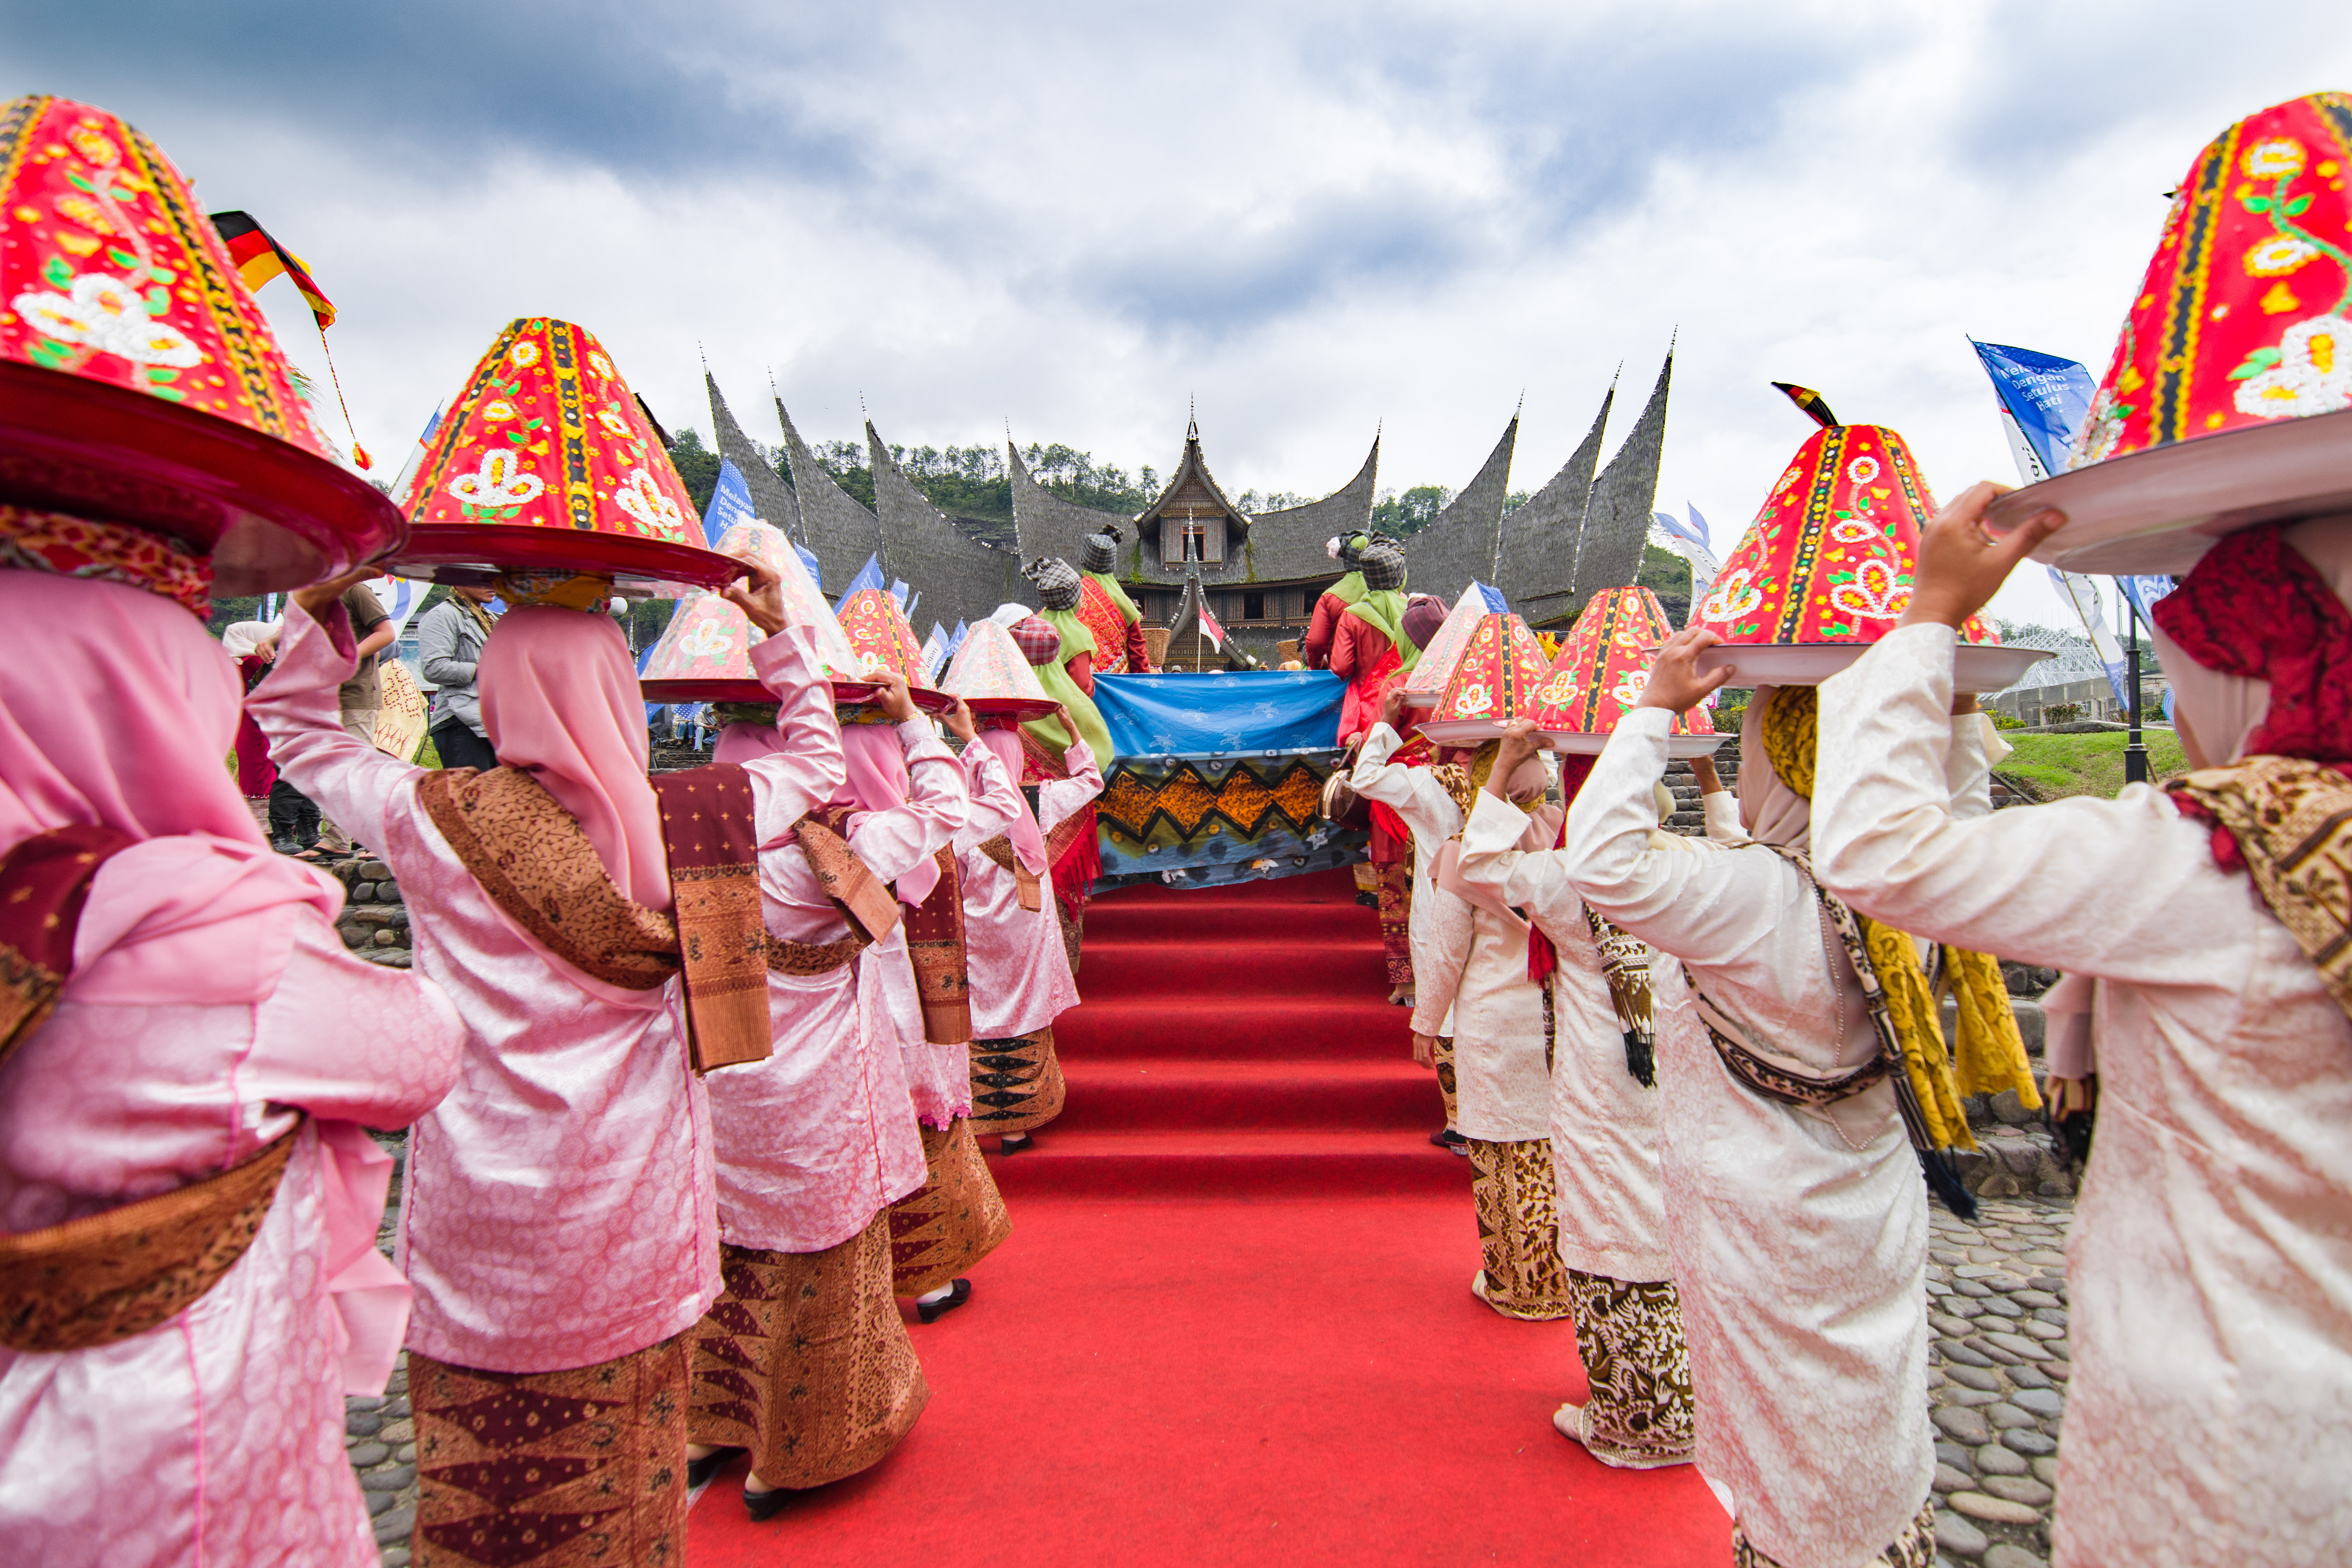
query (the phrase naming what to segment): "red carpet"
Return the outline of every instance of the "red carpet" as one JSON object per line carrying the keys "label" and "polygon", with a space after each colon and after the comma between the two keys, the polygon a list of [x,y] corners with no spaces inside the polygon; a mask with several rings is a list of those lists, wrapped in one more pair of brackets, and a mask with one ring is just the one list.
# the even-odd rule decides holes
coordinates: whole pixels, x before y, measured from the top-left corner
{"label": "red carpet", "polygon": [[1092,906],[1080,985],[1089,1000],[1060,1023],[1070,1108],[1027,1154],[991,1161],[1013,1212],[1014,1236],[977,1270],[971,1305],[913,1333],[935,1396],[913,1435],[885,1462],[753,1526],[740,1511],[740,1463],[697,1502],[688,1545],[695,1568],[751,1563],[929,1565],[1559,1563],[1717,1567],[1728,1559],[1728,1524],[1695,1471],[1612,1472],[1551,1431],[1549,1412],[1585,1391],[1569,1327],[1501,1320],[1468,1294],[1478,1257],[1465,1162],[1426,1143],[1441,1115],[1433,1079],[1410,1062],[1403,1009],[1386,1005],[1375,925],[1342,873],[1194,893],[1123,890]]}

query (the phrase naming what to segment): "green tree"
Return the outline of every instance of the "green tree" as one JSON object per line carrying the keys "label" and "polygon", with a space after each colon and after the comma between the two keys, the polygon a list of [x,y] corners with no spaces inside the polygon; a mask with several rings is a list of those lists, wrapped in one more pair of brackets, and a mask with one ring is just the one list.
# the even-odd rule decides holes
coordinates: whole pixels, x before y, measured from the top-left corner
{"label": "green tree", "polygon": [[696,430],[684,426],[674,436],[667,448],[671,461],[693,501],[697,518],[707,512],[718,479],[721,460],[718,454],[704,447]]}
{"label": "green tree", "polygon": [[1637,584],[1650,589],[1657,595],[1672,626],[1679,628],[1687,622],[1692,595],[1692,570],[1688,560],[1653,542],[1644,541],[1643,561],[1636,578]]}
{"label": "green tree", "polygon": [[1401,496],[1393,490],[1383,491],[1371,510],[1371,528],[1399,539],[1408,538],[1433,521],[1454,498],[1455,492],[1444,485],[1423,485],[1408,489]]}

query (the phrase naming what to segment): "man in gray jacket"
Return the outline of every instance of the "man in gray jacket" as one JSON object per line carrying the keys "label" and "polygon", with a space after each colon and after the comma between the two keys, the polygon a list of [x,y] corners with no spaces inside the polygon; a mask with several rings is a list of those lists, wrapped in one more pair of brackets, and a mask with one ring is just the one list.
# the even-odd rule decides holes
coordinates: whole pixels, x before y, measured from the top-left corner
{"label": "man in gray jacket", "polygon": [[478,663],[494,618],[488,606],[496,591],[483,587],[453,586],[447,598],[426,612],[418,624],[418,665],[425,680],[436,686],[429,708],[429,730],[444,768],[467,767],[488,770],[497,765],[494,751],[483,731],[476,686]]}

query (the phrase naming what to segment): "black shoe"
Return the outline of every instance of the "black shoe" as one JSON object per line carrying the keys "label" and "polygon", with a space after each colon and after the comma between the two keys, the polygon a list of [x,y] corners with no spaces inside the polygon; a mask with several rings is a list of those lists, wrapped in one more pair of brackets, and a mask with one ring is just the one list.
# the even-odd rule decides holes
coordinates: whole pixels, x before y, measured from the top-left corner
{"label": "black shoe", "polygon": [[917,1308],[920,1321],[925,1324],[931,1324],[947,1312],[966,1304],[971,1299],[972,1288],[969,1279],[959,1278],[952,1281],[950,1294],[936,1300],[925,1302],[918,1301]]}
{"label": "black shoe", "polygon": [[1034,1138],[1026,1133],[1003,1136],[1000,1140],[1000,1153],[1008,1156],[1034,1147]]}
{"label": "black shoe", "polygon": [[687,1487],[690,1489],[706,1484],[719,1472],[748,1450],[739,1447],[719,1447],[702,1458],[688,1460],[685,1475]]}
{"label": "black shoe", "polygon": [[779,1487],[764,1492],[752,1492],[747,1489],[742,1496],[747,1515],[752,1522],[764,1521],[782,1510],[798,1493],[798,1489]]}
{"label": "black shoe", "polygon": [[1467,1140],[1453,1129],[1447,1128],[1430,1135],[1429,1141],[1433,1145],[1459,1152],[1466,1146]]}

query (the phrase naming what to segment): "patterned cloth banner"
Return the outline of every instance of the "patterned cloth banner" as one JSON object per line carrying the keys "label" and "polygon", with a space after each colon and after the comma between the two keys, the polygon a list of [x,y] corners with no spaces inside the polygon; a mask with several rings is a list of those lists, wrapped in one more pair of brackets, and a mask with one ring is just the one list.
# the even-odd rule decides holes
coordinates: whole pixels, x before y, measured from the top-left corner
{"label": "patterned cloth banner", "polygon": [[1093,696],[1111,735],[1116,758],[1105,768],[1106,788],[1097,803],[1103,889],[1147,879],[1186,888],[1288,875],[1352,863],[1363,858],[1368,835],[1337,829],[1318,814],[1323,785],[1342,761],[1336,736],[1344,681],[1326,671],[1099,676]]}
{"label": "patterned cloth banner", "polygon": [[1187,888],[1287,876],[1351,864],[1365,858],[1369,835],[1339,828],[1319,816],[1322,788],[1345,754],[1333,747],[1240,754],[1121,758],[1108,772],[1104,791],[1095,803],[1102,865],[1097,890],[1147,880]]}

